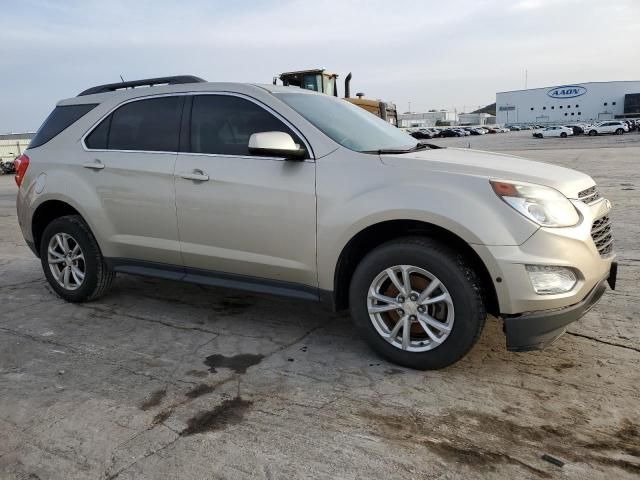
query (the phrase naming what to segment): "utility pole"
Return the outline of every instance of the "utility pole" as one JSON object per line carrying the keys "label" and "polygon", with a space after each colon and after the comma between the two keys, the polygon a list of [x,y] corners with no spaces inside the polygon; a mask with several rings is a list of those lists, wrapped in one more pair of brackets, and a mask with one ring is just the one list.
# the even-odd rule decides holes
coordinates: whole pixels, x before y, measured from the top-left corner
{"label": "utility pole", "polygon": [[525,90],[527,89],[528,79],[528,71],[529,70],[525,69]]}

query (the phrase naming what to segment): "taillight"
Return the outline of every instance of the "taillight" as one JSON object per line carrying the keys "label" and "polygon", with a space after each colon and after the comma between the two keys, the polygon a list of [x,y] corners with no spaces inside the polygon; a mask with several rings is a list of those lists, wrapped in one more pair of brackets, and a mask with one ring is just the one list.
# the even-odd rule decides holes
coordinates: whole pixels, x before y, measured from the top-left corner
{"label": "taillight", "polygon": [[17,184],[19,188],[23,180],[25,174],[29,165],[29,157],[23,154],[14,160],[14,165],[16,173],[15,174],[15,180],[16,184]]}

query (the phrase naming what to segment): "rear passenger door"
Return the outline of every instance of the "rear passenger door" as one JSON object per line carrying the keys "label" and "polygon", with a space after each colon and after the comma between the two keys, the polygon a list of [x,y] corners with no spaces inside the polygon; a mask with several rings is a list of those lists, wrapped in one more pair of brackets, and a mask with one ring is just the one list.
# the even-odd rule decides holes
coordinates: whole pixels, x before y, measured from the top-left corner
{"label": "rear passenger door", "polygon": [[[316,223],[315,164],[312,159],[293,161],[275,157],[256,156],[249,153],[248,144],[251,133],[281,131],[290,134],[296,143],[305,145],[301,135],[279,115],[264,105],[248,97],[226,93],[219,94],[195,95],[185,110],[190,122],[190,132],[184,142],[184,150],[179,153],[176,168],[176,201],[183,261],[193,274],[211,278],[220,273],[240,275],[244,277],[226,277],[238,281],[247,281],[251,277],[304,284],[315,288],[317,284],[315,261]],[[195,174],[203,180],[193,179]]]}
{"label": "rear passenger door", "polygon": [[173,174],[178,150],[180,123],[185,96],[177,95],[137,99],[121,105],[100,122],[84,139],[84,160],[78,171],[85,182],[91,186],[99,198],[100,204],[94,213],[89,212],[99,233],[105,256],[182,266],[178,237]]}

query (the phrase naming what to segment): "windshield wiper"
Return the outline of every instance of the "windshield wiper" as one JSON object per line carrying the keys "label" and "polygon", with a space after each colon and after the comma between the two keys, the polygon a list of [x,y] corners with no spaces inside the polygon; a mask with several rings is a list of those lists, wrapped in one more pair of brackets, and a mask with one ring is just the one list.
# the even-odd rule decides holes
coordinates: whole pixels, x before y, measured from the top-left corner
{"label": "windshield wiper", "polygon": [[414,151],[415,146],[414,148],[408,149],[382,149],[366,151],[361,151],[361,153],[374,154],[401,154],[408,153],[412,151]]}
{"label": "windshield wiper", "polygon": [[382,149],[366,151],[362,151],[361,153],[374,154],[379,154],[377,155],[386,154],[403,154],[413,152],[427,148],[434,149],[444,148],[439,146],[431,144],[425,143],[417,143],[414,147],[407,149]]}

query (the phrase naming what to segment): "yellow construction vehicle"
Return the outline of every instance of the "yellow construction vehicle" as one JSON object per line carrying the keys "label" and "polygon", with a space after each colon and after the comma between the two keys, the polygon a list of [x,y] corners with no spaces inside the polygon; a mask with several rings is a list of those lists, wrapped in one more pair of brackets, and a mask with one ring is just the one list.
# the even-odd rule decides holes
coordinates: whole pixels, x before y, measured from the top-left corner
{"label": "yellow construction vehicle", "polygon": [[[338,97],[337,80],[338,74],[328,72],[324,69],[311,69],[309,70],[286,72],[281,74],[273,79],[274,86],[279,78],[284,86],[294,86]],[[355,98],[351,97],[350,92],[350,83],[352,76],[350,72],[345,79],[345,85],[344,100],[360,107],[390,123],[395,126],[398,126],[397,110],[395,104],[378,100],[365,99],[363,93],[357,93]]]}

